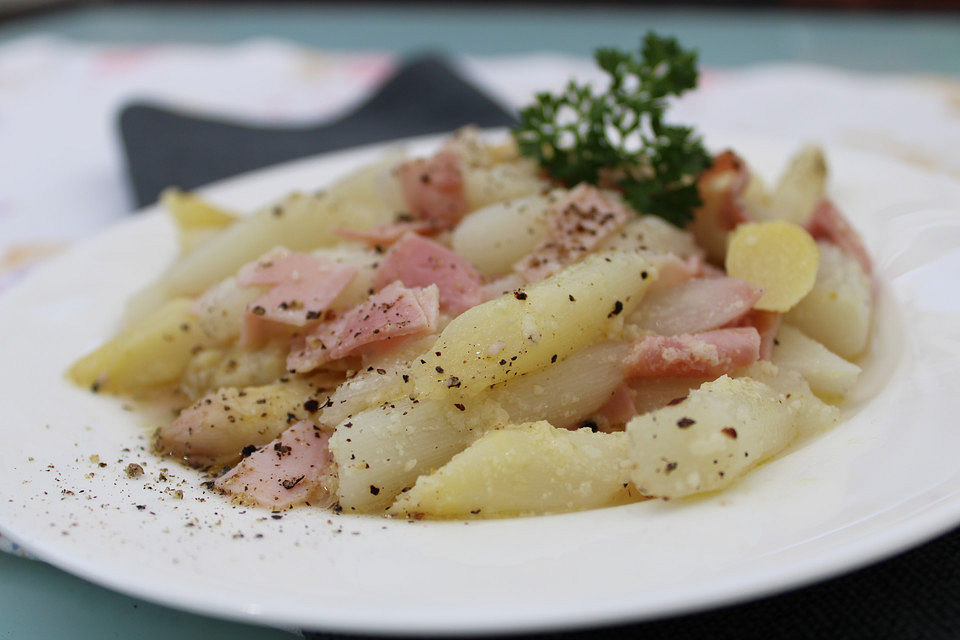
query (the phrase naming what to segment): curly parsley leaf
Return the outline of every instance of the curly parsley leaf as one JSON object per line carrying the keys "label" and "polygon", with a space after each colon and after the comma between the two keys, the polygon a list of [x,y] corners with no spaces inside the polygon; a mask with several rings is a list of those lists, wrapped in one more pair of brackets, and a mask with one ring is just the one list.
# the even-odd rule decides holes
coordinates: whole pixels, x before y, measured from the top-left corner
{"label": "curly parsley leaf", "polygon": [[697,175],[710,165],[711,160],[699,137],[690,128],[665,124],[663,118],[669,96],[678,96],[695,87],[698,79],[696,51],[682,49],[676,39],[660,37],[650,31],[645,37],[637,54],[610,48],[600,49],[595,54],[596,63],[609,77],[609,85],[605,93],[594,93],[592,86],[571,81],[560,95],[538,93],[534,103],[520,111],[520,122],[513,133],[522,155],[532,158],[557,179],[570,185],[582,182],[620,187],[628,203],[638,211],[659,216],[680,227],[692,218],[692,211],[700,202],[695,183]]}

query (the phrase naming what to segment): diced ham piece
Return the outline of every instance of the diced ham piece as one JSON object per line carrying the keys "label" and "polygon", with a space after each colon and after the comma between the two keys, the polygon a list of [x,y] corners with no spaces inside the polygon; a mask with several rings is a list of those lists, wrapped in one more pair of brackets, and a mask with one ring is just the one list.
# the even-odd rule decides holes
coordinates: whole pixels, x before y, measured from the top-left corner
{"label": "diced ham piece", "polygon": [[633,393],[629,386],[625,384],[621,384],[615,391],[609,400],[596,412],[596,416],[605,423],[606,430],[610,430],[610,427],[624,425],[638,413],[634,402]]}
{"label": "diced ham piece", "polygon": [[867,275],[872,274],[872,265],[870,257],[858,233],[828,198],[822,198],[816,205],[812,214],[805,226],[807,231],[817,240],[825,240],[834,244],[846,253],[857,260]]}
{"label": "diced ham piece", "polygon": [[271,286],[270,290],[253,301],[247,308],[247,313],[254,320],[261,319],[296,326],[303,326],[322,317],[323,313],[357,274],[357,269],[352,266],[330,262],[306,253],[291,253],[284,250],[276,250],[240,269],[237,282],[242,286]]}
{"label": "diced ham piece", "polygon": [[694,210],[694,218],[688,229],[693,235],[700,246],[705,249],[708,257],[717,262],[722,261],[726,252],[726,241],[728,233],[739,224],[750,220],[750,214],[743,199],[743,195],[749,184],[750,174],[746,163],[731,151],[726,151],[714,157],[712,166],[698,176],[697,187],[702,204]]}
{"label": "diced ham piece", "polygon": [[539,281],[584,257],[588,252],[623,225],[630,215],[625,207],[604,197],[596,187],[583,183],[574,188],[565,198],[550,207],[546,213],[548,229],[547,238],[528,255],[514,266],[514,270],[522,275],[529,282]]}
{"label": "diced ham piece", "polygon": [[749,221],[750,217],[742,201],[741,196],[749,183],[750,175],[749,170],[745,162],[733,151],[727,150],[714,157],[712,166],[702,173],[697,180],[702,189],[707,187],[710,182],[728,174],[730,178],[729,186],[724,196],[720,207],[716,213],[716,221],[720,228],[727,231],[731,230],[739,224]]}
{"label": "diced ham piece", "polygon": [[699,277],[703,269],[703,259],[698,256],[691,256],[687,258],[681,258],[671,253],[665,254],[651,254],[647,256],[651,263],[657,269],[657,277],[651,282],[647,291],[647,295],[669,288],[695,277]]}
{"label": "diced ham piece", "polygon": [[409,232],[429,234],[434,229],[430,224],[424,221],[402,221],[378,226],[365,230],[360,230],[340,228],[334,230],[335,234],[347,240],[358,242],[373,247],[387,247],[393,244]]}
{"label": "diced ham piece", "polygon": [[287,360],[287,369],[299,373],[310,372],[328,362],[354,354],[367,345],[400,337],[431,332],[435,330],[439,312],[439,292],[436,284],[423,288],[407,288],[398,282],[394,282],[373,295],[366,301],[347,311],[337,318],[324,322],[294,344]]}
{"label": "diced ham piece", "polygon": [[697,266],[697,270],[694,277],[701,278],[721,278],[726,277],[726,272],[722,269],[711,264],[705,261],[701,260]]}
{"label": "diced ham piece", "polygon": [[751,364],[759,358],[760,336],[756,329],[750,327],[722,329],[694,334],[674,336],[650,335],[635,342],[625,361],[625,370],[628,378],[685,377],[716,377],[740,367]]}
{"label": "diced ham piece", "polygon": [[780,327],[783,313],[754,309],[735,322],[730,325],[734,327],[754,327],[760,335],[760,360],[770,360],[775,339]]}
{"label": "diced ham piece", "polygon": [[215,482],[215,487],[225,492],[274,510],[284,509],[322,496],[326,491],[322,483],[329,470],[332,456],[328,448],[329,434],[322,431],[310,421],[302,421],[295,424],[281,434],[278,438],[249,455],[231,470]]}
{"label": "diced ham piece", "polygon": [[428,222],[434,230],[452,229],[468,211],[461,159],[456,150],[444,149],[432,157],[416,159],[402,163],[398,168],[398,177],[404,198],[412,214],[418,219]]}
{"label": "diced ham piece", "polygon": [[407,287],[426,287],[435,283],[439,289],[440,309],[456,315],[482,302],[481,276],[467,261],[454,252],[433,241],[413,233],[407,233],[389,250],[380,262],[373,281],[373,287],[379,289],[397,280]]}
{"label": "diced ham piece", "polygon": [[721,327],[735,321],[749,312],[762,294],[762,290],[744,281],[724,276],[720,277],[690,279],[667,289],[659,290],[646,295],[629,320],[642,328],[663,335],[673,335],[695,333]]}

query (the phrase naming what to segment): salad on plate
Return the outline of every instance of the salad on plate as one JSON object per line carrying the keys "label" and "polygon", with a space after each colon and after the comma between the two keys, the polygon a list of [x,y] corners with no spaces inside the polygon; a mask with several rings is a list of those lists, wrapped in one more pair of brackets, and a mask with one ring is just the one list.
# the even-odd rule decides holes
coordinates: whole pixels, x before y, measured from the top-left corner
{"label": "salad on plate", "polygon": [[406,518],[491,518],[591,509],[653,498],[673,499],[722,489],[791,445],[838,422],[841,402],[858,381],[858,360],[869,347],[875,292],[870,258],[858,235],[826,194],[827,164],[815,146],[799,150],[776,185],[768,187],[732,149],[710,155],[693,129],[665,122],[668,101],[697,85],[696,56],[672,39],[647,34],[638,53],[601,49],[595,58],[610,80],[602,91],[572,82],[559,94],[539,94],[508,139],[461,129],[428,157],[386,156],[317,193],[292,193],[246,217],[224,211],[193,194],[169,189],[162,198],[180,232],[181,255],[158,280],[131,300],[123,331],[72,366],[69,377],[92,391],[176,404],[177,416],[156,431],[155,450],[209,473],[208,487],[237,500],[277,511],[300,506]]}

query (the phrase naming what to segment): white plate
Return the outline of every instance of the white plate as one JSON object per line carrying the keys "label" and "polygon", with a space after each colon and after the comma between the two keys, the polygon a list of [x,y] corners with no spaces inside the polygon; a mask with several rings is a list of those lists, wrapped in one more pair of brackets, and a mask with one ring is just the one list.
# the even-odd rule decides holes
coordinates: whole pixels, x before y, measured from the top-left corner
{"label": "white plate", "polygon": [[[0,517],[3,533],[45,560],[91,581],[170,606],[254,623],[327,630],[380,633],[463,633],[540,630],[644,619],[742,600],[830,576],[907,548],[960,523],[960,384],[960,295],[960,186],[886,159],[839,149],[830,149],[832,195],[865,236],[884,281],[873,353],[845,423],[756,471],[726,493],[695,500],[645,503],[575,514],[485,522],[410,523],[300,509],[275,520],[261,511],[240,509],[198,487],[197,474],[154,459],[146,450],[149,434],[120,401],[71,387],[62,376],[67,365],[115,331],[124,299],[158,273],[174,254],[174,234],[162,215],[151,209],[89,240],[39,270],[0,300],[0,383],[4,408],[0,421]],[[292,188],[313,189],[380,151],[369,148],[297,162],[222,183],[207,192],[224,204],[247,210]],[[711,139],[732,144],[764,174],[776,174],[795,145],[745,136]],[[137,481],[126,478],[122,470],[130,461],[145,463],[146,475]],[[183,489],[182,501],[162,491],[168,487]],[[170,467],[168,482],[158,481],[159,467]],[[435,142],[421,140],[412,146],[422,151]]]}

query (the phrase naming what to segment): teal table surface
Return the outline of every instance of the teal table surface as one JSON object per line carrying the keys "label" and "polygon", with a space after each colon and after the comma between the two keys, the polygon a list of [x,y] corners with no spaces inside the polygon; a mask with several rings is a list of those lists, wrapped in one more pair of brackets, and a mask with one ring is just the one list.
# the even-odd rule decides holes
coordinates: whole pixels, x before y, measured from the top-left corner
{"label": "teal table surface", "polygon": [[225,43],[252,37],[275,36],[319,48],[343,50],[386,50],[404,52],[431,49],[482,55],[506,54],[545,50],[587,55],[599,44],[632,47],[645,29],[677,35],[685,44],[699,47],[704,65],[733,66],[769,61],[800,60],[871,71],[912,71],[960,74],[960,14],[886,14],[794,12],[758,10],[654,9],[632,10],[605,7],[509,8],[498,6],[451,9],[442,5],[362,4],[355,8],[317,4],[261,3],[232,6],[195,4],[158,7],[149,5],[107,6],[64,11],[0,25],[0,42],[30,33],[45,32],[95,42],[134,43],[166,41]]}
{"label": "teal table surface", "polygon": [[[771,61],[807,61],[869,71],[929,73],[960,75],[960,15],[877,15],[755,11],[579,9],[443,8],[436,6],[363,5],[355,9],[315,5],[264,5],[103,6],[62,11],[0,23],[0,44],[25,35],[45,33],[94,42],[117,43],[167,42],[226,43],[253,37],[278,37],[313,47],[346,51],[384,51],[405,52],[433,50],[479,55],[548,51],[587,55],[600,43],[630,47],[647,28],[677,35],[685,43],[699,47],[704,65],[731,67]],[[286,632],[215,620],[158,606],[97,587],[42,563],[0,553],[0,639],[185,638],[264,640],[295,637]]]}

